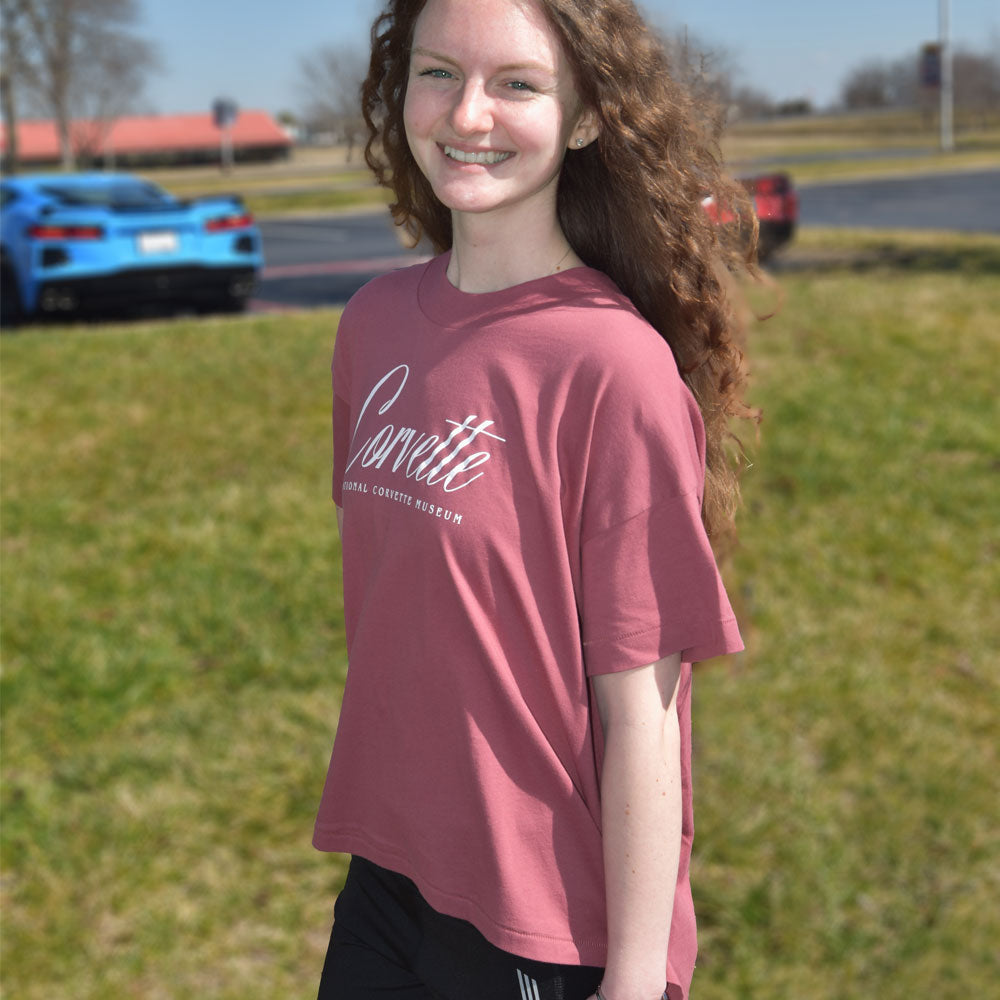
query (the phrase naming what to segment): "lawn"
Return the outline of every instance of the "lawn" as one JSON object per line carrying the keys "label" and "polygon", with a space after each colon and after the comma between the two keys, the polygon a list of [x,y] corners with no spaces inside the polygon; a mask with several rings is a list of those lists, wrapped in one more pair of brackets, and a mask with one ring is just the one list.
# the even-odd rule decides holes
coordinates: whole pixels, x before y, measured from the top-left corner
{"label": "lawn", "polygon": [[267,163],[238,163],[227,173],[217,167],[149,168],[140,172],[176,195],[187,198],[232,193],[238,193],[251,211],[260,216],[294,213],[338,212],[347,209],[375,210],[390,200],[389,193],[375,184],[359,150],[354,150],[348,162],[344,148],[295,147],[290,159]]}
{"label": "lawn", "polygon": [[[313,996],[343,865],[308,846],[345,674],[338,546],[329,497],[329,360],[338,314],[316,313],[30,329],[2,337],[3,993],[24,1000],[304,998]],[[701,666],[696,683],[697,828],[693,874],[703,936],[694,1000],[811,1000],[988,996],[1000,975],[1000,863],[997,754],[1000,422],[994,380],[1000,337],[1000,239],[807,230],[780,266],[781,312],[752,330],[753,397],[765,414],[746,480],[742,546],[726,571],[750,647],[742,656]]]}
{"label": "lawn", "polygon": [[322,312],[295,316],[31,330],[3,338],[4,985],[10,997],[295,997],[317,973],[341,869],[309,848],[309,820],[321,788],[345,669],[336,535],[329,496],[329,360],[338,316]]}
{"label": "lawn", "polygon": [[995,109],[978,113],[959,110],[954,119],[954,151],[941,153],[939,123],[936,111],[925,115],[916,110],[868,111],[770,118],[735,122],[727,131],[722,142],[725,158],[739,174],[772,169],[788,170],[797,185],[873,177],[970,169],[1000,169],[1000,114]]}
{"label": "lawn", "polygon": [[994,384],[1000,342],[1000,240],[923,235],[806,234],[780,276],[786,298],[780,316],[757,327],[750,346],[757,401],[764,411],[760,447],[746,476],[743,544],[730,574],[750,642],[743,658],[704,670],[696,696],[699,826],[694,877],[703,925],[698,1000],[736,997],[901,999],[926,993],[947,999],[989,995],[1000,978],[1000,840],[1000,786],[996,742],[1000,688],[1000,501],[1000,406]]}

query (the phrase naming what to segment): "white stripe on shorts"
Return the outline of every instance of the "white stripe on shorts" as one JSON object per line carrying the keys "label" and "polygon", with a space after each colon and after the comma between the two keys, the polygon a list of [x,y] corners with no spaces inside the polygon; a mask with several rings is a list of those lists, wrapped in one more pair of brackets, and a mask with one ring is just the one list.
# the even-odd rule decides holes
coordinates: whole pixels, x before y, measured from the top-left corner
{"label": "white stripe on shorts", "polygon": [[518,968],[517,973],[521,994],[522,1000],[540,1000],[537,982],[524,974]]}

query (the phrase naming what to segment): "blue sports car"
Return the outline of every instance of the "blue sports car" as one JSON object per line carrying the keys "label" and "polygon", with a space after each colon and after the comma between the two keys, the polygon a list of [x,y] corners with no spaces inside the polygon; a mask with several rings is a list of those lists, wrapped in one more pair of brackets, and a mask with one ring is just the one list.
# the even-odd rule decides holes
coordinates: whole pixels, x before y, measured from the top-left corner
{"label": "blue sports car", "polygon": [[134,175],[104,173],[16,175],[0,181],[0,245],[2,249],[2,324],[9,325],[33,316],[157,307],[191,307],[204,310],[233,311],[242,310],[254,288],[262,262],[261,233],[237,196],[214,196],[185,201]]}

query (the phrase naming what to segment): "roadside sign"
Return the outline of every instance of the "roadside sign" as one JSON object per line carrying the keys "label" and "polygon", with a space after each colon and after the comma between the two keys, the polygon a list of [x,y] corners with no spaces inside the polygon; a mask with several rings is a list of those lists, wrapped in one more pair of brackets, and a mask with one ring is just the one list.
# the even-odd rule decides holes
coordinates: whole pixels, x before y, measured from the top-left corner
{"label": "roadside sign", "polygon": [[238,110],[236,102],[228,98],[218,98],[213,102],[212,111],[215,126],[220,129],[220,165],[223,172],[227,173],[233,168],[233,153],[231,129],[238,116]]}
{"label": "roadside sign", "polygon": [[940,88],[942,80],[942,74],[941,45],[937,43],[928,43],[922,46],[920,54],[919,75],[921,85],[927,88],[936,89]]}
{"label": "roadside sign", "polygon": [[212,110],[215,126],[221,129],[232,125],[235,121],[238,115],[238,109],[235,101],[227,98],[218,98],[213,103]]}

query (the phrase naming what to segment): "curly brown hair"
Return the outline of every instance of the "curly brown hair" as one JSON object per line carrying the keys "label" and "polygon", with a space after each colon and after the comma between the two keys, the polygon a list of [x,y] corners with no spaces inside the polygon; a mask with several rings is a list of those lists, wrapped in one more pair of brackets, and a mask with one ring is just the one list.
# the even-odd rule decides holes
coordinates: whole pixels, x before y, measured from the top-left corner
{"label": "curly brown hair", "polygon": [[[730,428],[731,418],[755,416],[742,400],[747,374],[740,344],[743,327],[732,275],[739,270],[755,272],[757,225],[747,193],[724,172],[720,148],[721,116],[696,100],[672,71],[665,48],[629,0],[535,0],[556,32],[573,72],[576,89],[583,105],[596,113],[599,124],[598,140],[565,156],[558,187],[557,210],[562,229],[576,253],[587,264],[609,275],[671,347],[680,371],[699,404],[707,433],[707,465],[703,519],[716,546],[730,539],[739,495],[739,446]],[[379,183],[394,190],[393,217],[415,242],[425,235],[438,253],[452,246],[451,212],[437,199],[410,152],[404,130],[403,111],[415,23],[427,0],[390,0],[372,27],[372,59],[362,89],[362,111],[370,133],[364,154]],[[719,227],[702,206],[709,195],[737,224]]]}

